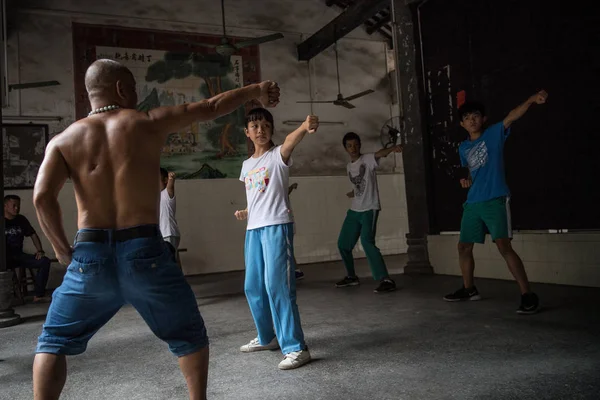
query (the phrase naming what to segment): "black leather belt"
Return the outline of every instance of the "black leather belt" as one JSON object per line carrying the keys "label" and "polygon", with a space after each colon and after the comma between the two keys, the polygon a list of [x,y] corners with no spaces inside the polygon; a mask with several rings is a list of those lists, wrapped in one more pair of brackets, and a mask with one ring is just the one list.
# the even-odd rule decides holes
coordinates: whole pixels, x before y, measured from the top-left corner
{"label": "black leather belt", "polygon": [[80,232],[76,234],[75,242],[91,242],[102,243],[109,242],[111,237],[114,242],[122,242],[138,238],[160,236],[160,231],[157,225],[146,225],[123,229],[113,231],[111,236],[108,230],[86,231]]}

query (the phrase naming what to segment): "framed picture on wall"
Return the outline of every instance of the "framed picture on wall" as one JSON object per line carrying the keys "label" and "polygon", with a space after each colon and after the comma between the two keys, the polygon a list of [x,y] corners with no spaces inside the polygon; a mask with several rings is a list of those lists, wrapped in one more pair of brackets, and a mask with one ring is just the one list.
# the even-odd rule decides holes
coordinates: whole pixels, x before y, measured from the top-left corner
{"label": "framed picture on wall", "polygon": [[38,171],[43,160],[46,146],[49,140],[48,129],[48,125],[34,124],[2,124],[3,148],[4,189],[30,189],[34,186]]}

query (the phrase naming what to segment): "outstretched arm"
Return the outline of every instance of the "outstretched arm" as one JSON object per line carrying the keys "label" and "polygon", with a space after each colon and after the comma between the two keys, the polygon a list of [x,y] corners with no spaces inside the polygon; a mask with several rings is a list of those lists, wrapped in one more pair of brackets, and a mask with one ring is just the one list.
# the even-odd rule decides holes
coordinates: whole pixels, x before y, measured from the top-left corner
{"label": "outstretched arm", "polygon": [[396,145],[388,148],[384,148],[380,150],[375,153],[375,159],[378,160],[382,158],[386,157],[393,152],[402,152],[404,146],[400,145]]}
{"label": "outstretched arm", "polygon": [[58,195],[69,176],[69,171],[66,163],[55,141],[50,141],[46,149],[46,154],[38,172],[34,190],[33,200],[37,215],[42,229],[52,245],[58,261],[65,265],[71,264],[71,248],[65,232],[62,220],[62,214],[58,199]]}
{"label": "outstretched arm", "polygon": [[309,115],[299,128],[287,135],[286,139],[281,147],[281,154],[284,162],[287,164],[295,147],[299,144],[307,132],[313,134],[317,129],[319,124],[318,117],[313,115]]}
{"label": "outstretched arm", "polygon": [[543,90],[531,96],[523,103],[511,111],[505,118],[503,122],[505,129],[508,129],[512,124],[514,122],[520,118],[525,114],[532,104],[544,104],[549,94]]}
{"label": "outstretched arm", "polygon": [[170,133],[186,127],[195,122],[213,120],[221,116],[231,113],[247,102],[255,99],[259,100],[264,107],[275,107],[279,102],[279,96],[280,92],[277,84],[270,81],[265,81],[259,84],[254,84],[221,93],[209,99],[206,99],[198,102],[173,106],[158,107],[147,112],[151,121],[155,123],[158,131],[162,133]]}
{"label": "outstretched arm", "polygon": [[169,171],[168,175],[168,179],[166,187],[168,195],[170,199],[173,199],[175,195],[175,173]]}

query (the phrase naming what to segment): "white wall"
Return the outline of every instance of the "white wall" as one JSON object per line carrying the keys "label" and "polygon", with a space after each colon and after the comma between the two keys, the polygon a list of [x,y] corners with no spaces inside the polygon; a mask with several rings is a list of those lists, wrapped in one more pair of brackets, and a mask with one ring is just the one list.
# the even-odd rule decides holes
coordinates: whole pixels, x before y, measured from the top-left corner
{"label": "white wall", "polygon": [[[182,235],[181,247],[187,248],[188,252],[181,254],[185,274],[212,273],[244,269],[243,249],[244,245],[245,223],[237,221],[233,215],[234,211],[245,207],[245,193],[242,183],[234,179],[204,180],[182,181],[176,183],[178,219]],[[325,177],[304,177],[292,178],[290,182],[298,182],[299,188],[290,196],[296,221],[295,251],[298,263],[309,263],[336,260],[340,259],[337,249],[337,239],[349,202],[345,195],[351,188],[346,177],[329,176]],[[400,174],[382,174],[378,179],[383,210],[380,215],[376,242],[384,254],[398,254],[407,252],[404,237],[408,230],[405,202],[404,176]],[[76,232],[76,206],[71,184],[66,184],[59,197],[68,238],[73,238]],[[6,191],[22,197],[21,213],[29,219],[40,235],[45,249],[49,255],[53,253],[38,224],[32,202],[32,191]],[[55,264],[51,287],[59,282],[64,268]],[[365,257],[359,242],[355,250],[356,257]],[[25,251],[33,252],[34,248],[30,240],[26,240]],[[390,272],[401,273],[401,268]]]}
{"label": "white wall", "polygon": [[[366,89],[379,87],[378,92],[352,102],[358,107],[353,110],[327,105],[296,104],[298,100],[335,98],[337,91],[333,53],[331,48],[315,57],[309,64],[297,61],[296,45],[334,18],[338,12],[320,0],[295,1],[289,0],[273,0],[257,2],[249,0],[225,0],[228,35],[250,37],[281,31],[286,38],[260,46],[262,78],[278,81],[282,89],[282,100],[274,112],[276,128],[275,142],[280,142],[286,133],[296,128],[282,123],[287,120],[302,120],[311,112],[320,116],[322,121],[343,121],[343,125],[323,126],[318,134],[307,137],[295,152],[292,179],[300,184],[291,197],[297,223],[296,250],[299,263],[338,260],[337,239],[349,200],[344,196],[351,188],[345,173],[346,156],[341,144],[342,135],[350,129],[361,134],[365,152],[380,149],[379,129],[392,114],[388,90],[380,81],[386,76],[386,45],[376,36],[368,36],[361,27],[340,41],[339,48],[342,93],[349,95]],[[62,116],[61,122],[48,122],[52,135],[59,133],[75,119],[75,98],[73,82],[73,41],[71,26],[72,22],[185,32],[196,32],[221,35],[219,2],[174,0],[168,3],[156,0],[134,1],[77,2],[64,0],[24,0],[19,3],[9,40],[9,83],[15,83],[57,79],[61,86],[10,92],[10,108],[2,110],[4,115]],[[244,188],[237,179],[177,181],[178,215],[182,236],[181,246],[189,250],[181,256],[186,274],[211,273],[243,269],[244,224],[234,220],[233,211],[245,207]],[[405,236],[407,229],[404,181],[401,155],[392,155],[383,161],[379,183],[383,209],[379,223],[377,241],[385,255],[406,252]],[[71,185],[67,184],[59,197],[68,236],[73,237],[76,231],[76,207]],[[13,192],[22,196],[22,212],[40,232],[31,201],[31,190]],[[62,267],[55,266],[50,287],[60,282]],[[364,257],[359,244],[356,249],[356,256]],[[41,234],[46,250],[52,252],[46,240]],[[33,250],[28,240],[26,249]]]}
{"label": "white wall", "polygon": [[[583,286],[600,287],[600,233],[568,233],[560,234],[538,233],[516,233],[513,240],[513,247],[523,260],[530,281],[535,282]],[[429,245],[429,254],[436,274],[460,275],[457,249],[458,235],[433,235],[428,237]],[[513,279],[495,245],[487,235],[486,245],[476,245],[474,253],[475,257],[475,276],[480,277],[500,279]]]}

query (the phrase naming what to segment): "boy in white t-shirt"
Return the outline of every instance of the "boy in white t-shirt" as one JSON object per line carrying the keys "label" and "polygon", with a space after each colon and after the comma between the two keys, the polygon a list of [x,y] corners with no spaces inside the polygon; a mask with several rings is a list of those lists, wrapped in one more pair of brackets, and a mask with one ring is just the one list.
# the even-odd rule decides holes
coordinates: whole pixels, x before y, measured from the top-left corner
{"label": "boy in white t-shirt", "polygon": [[176,255],[176,251],[180,242],[180,233],[176,219],[175,213],[176,215],[175,180],[175,174],[172,172],[168,172],[165,168],[160,168],[161,178],[160,208],[159,221],[159,227],[164,240],[169,244],[174,256]]}
{"label": "boy in white t-shirt", "polygon": [[307,133],[314,133],[318,126],[318,117],[308,116],[305,122],[297,129],[288,135],[282,145],[275,146],[271,139],[273,134],[273,117],[270,112],[262,108],[257,108],[250,111],[246,118],[246,135],[254,143],[255,153],[243,163],[240,179],[245,184],[248,207],[244,210],[235,211],[235,215],[238,220],[248,219],[245,246],[245,261],[246,267],[245,292],[259,336],[240,348],[241,352],[249,352],[281,348],[284,358],[279,365],[279,369],[291,369],[299,367],[309,362],[311,358],[305,342],[296,300],[296,285],[293,246],[293,218],[290,207],[288,194],[289,168],[292,164],[291,153]]}
{"label": "boy in white t-shirt", "polygon": [[383,257],[379,249],[375,244],[376,227],[380,206],[376,170],[379,164],[379,159],[387,156],[393,152],[402,152],[402,145],[382,149],[374,153],[360,154],[361,144],[360,138],[355,132],[348,132],[343,139],[343,144],[345,149],[350,156],[351,162],[347,164],[348,177],[355,188],[346,195],[353,200],[351,207],[348,211],[341,230],[338,241],[338,248],[347,271],[347,276],[336,284],[337,288],[359,285],[359,280],[355,273],[352,251],[360,237],[374,279],[380,281],[379,285],[374,291],[378,293],[390,292],[396,290],[396,284],[389,276]]}

